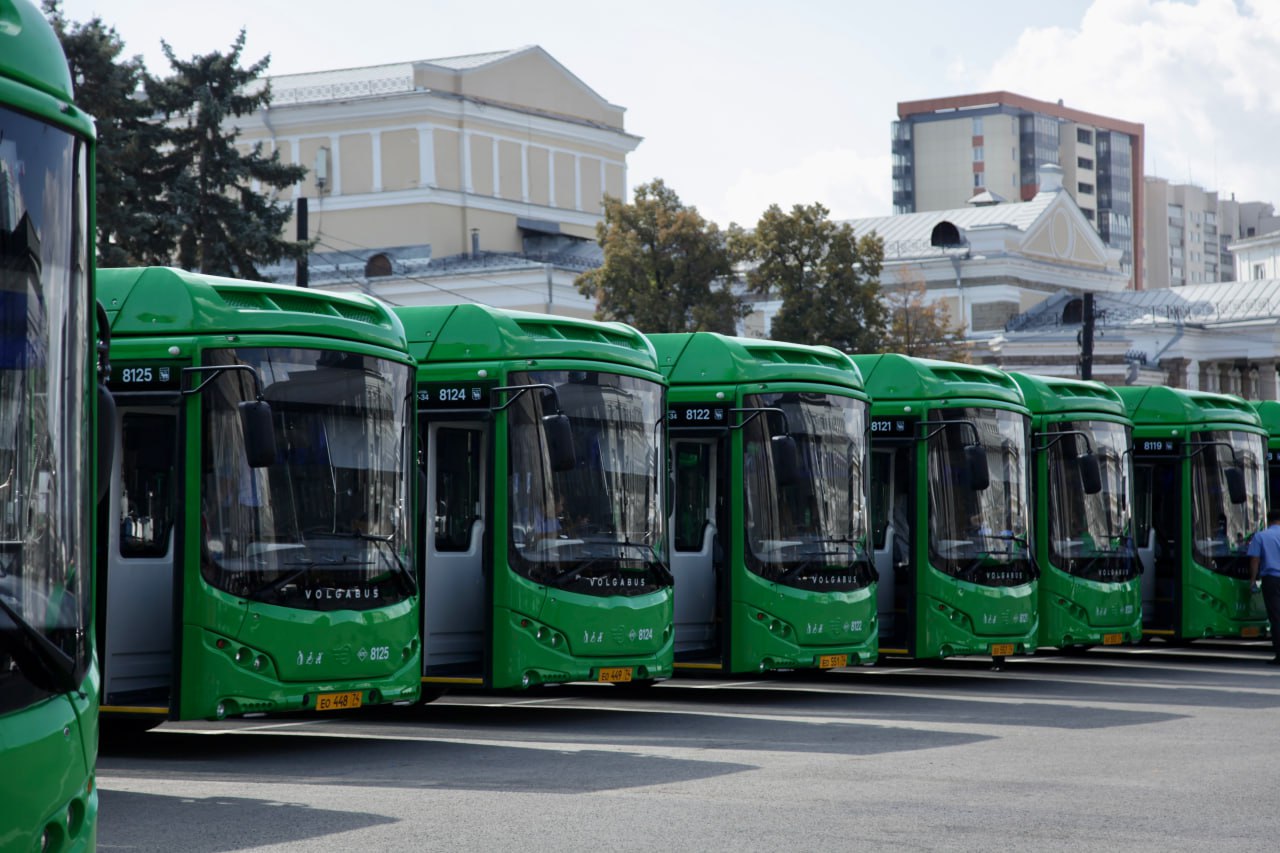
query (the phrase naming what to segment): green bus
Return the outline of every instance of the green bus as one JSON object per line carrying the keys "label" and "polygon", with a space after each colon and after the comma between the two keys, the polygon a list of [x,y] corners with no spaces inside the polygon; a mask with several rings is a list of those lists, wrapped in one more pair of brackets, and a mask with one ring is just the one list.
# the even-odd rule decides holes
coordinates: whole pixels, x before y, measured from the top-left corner
{"label": "green bus", "polygon": [[413,550],[414,425],[413,372],[401,323],[383,304],[366,298],[154,268],[99,270],[98,292],[111,320],[112,387],[118,410],[118,447],[99,540],[98,640],[103,670],[103,709],[123,726],[269,712],[345,710],[370,704],[417,701],[420,689],[419,599]]}
{"label": "green bus", "polygon": [[1228,395],[1155,386],[1116,388],[1134,425],[1134,531],[1142,569],[1143,634],[1178,641],[1212,637],[1259,637],[1268,624],[1261,595],[1250,591],[1247,546],[1252,535],[1265,526],[1266,506],[1265,452],[1268,437],[1254,408],[1242,399]]}
{"label": "green bus", "polygon": [[424,695],[436,695],[453,684],[503,689],[576,681],[646,684],[669,677],[673,666],[672,581],[664,548],[665,386],[649,342],[627,325],[464,305],[398,307],[417,364],[421,478]]}
{"label": "green bus", "polygon": [[924,659],[964,655],[990,655],[996,659],[1034,652],[1038,633],[1037,566],[1030,545],[1030,415],[1017,384],[1006,374],[994,369],[894,354],[853,356],[872,400],[870,427],[872,455],[870,482],[873,550],[878,577],[880,653]]}
{"label": "green bus", "polygon": [[1271,502],[1280,500],[1280,401],[1252,401],[1252,405],[1259,417],[1264,428],[1268,433],[1267,467],[1268,495]]}
{"label": "green bus", "polygon": [[93,645],[92,524],[95,405],[93,348],[94,164],[95,131],[92,120],[73,105],[71,76],[58,39],[38,9],[27,0],[0,0],[0,769],[0,850],[93,850],[99,801],[94,781],[99,683]]}
{"label": "green bus", "polygon": [[745,673],[783,669],[826,668],[875,663],[878,653],[874,572],[868,547],[866,478],[868,399],[857,370],[843,353],[827,348],[701,333],[649,335],[670,386],[667,419],[673,469],[670,527],[671,569],[675,579],[675,668]]}
{"label": "green bus", "polygon": [[1039,646],[1065,648],[1136,643],[1142,638],[1140,566],[1132,533],[1132,427],[1120,397],[1103,383],[1012,373],[1032,414],[1034,545],[1039,571]]}

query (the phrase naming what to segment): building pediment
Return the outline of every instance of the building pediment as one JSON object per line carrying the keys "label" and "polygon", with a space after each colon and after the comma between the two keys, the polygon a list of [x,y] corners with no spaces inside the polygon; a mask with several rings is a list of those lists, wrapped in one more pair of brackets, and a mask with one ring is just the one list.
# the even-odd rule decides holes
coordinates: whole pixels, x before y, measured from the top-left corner
{"label": "building pediment", "polygon": [[502,105],[518,105],[520,109],[537,111],[621,130],[624,126],[625,110],[608,102],[538,45],[515,50],[483,55],[476,58],[462,57],[451,60],[428,60],[415,64],[415,83],[423,87]]}
{"label": "building pediment", "polygon": [[1050,204],[1027,230],[1020,247],[1020,252],[1026,256],[1095,269],[1105,269],[1111,266],[1119,266],[1113,261],[1112,253],[1076,206],[1065,193],[1060,193],[1054,203]]}

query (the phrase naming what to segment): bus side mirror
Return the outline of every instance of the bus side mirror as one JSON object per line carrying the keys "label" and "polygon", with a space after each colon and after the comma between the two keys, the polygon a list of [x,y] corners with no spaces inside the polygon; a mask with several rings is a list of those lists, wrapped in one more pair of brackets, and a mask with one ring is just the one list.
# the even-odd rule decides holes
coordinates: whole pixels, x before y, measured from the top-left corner
{"label": "bus side mirror", "polygon": [[981,444],[971,444],[964,447],[964,456],[967,469],[970,488],[975,491],[983,491],[990,487],[990,477],[986,450]]}
{"label": "bus side mirror", "polygon": [[1095,453],[1086,453],[1077,457],[1077,464],[1084,493],[1090,495],[1099,494],[1102,490],[1101,466]]}
{"label": "bus side mirror", "polygon": [[274,464],[276,459],[276,443],[271,406],[264,400],[248,400],[239,402],[239,410],[246,451],[246,461],[250,468],[263,468]]}
{"label": "bus side mirror", "polygon": [[1225,478],[1227,486],[1230,502],[1236,505],[1244,504],[1247,500],[1247,492],[1244,474],[1241,468],[1236,466],[1231,466],[1224,469]]}
{"label": "bus side mirror", "polygon": [[771,451],[776,481],[781,486],[792,485],[799,479],[798,468],[798,452],[796,442],[792,436],[786,434],[771,436]]}
{"label": "bus side mirror", "polygon": [[562,413],[542,415],[542,426],[551,467],[553,471],[568,471],[576,468],[576,458],[574,450],[571,424],[568,416]]}

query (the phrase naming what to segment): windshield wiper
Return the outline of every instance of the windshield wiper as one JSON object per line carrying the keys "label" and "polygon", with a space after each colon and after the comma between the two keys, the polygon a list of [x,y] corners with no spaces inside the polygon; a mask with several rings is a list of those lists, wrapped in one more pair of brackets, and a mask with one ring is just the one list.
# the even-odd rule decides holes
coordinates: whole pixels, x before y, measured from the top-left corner
{"label": "windshield wiper", "polygon": [[[396,534],[373,534],[354,531],[350,532],[314,531],[309,533],[304,533],[303,538],[312,538],[375,542],[388,545],[394,540]],[[409,595],[416,595],[419,590],[417,580],[410,568],[392,546],[387,549],[390,554],[397,571],[397,577]]]}
{"label": "windshield wiper", "polygon": [[568,569],[554,576],[555,583],[563,583],[575,578],[588,568],[603,561],[603,557],[596,557],[585,560],[572,569]]}
{"label": "windshield wiper", "polygon": [[[803,560],[785,572],[774,581],[776,583],[786,583],[805,571],[821,564],[817,560],[811,558]],[[840,553],[838,552],[812,552],[808,556],[825,555],[831,553]]]}
{"label": "windshield wiper", "polygon": [[315,561],[304,561],[300,563],[282,564],[299,566],[295,570],[249,593],[246,597],[250,600],[262,600],[266,596],[276,592],[307,573],[318,565]]}
{"label": "windshield wiper", "polygon": [[389,542],[394,539],[395,533],[382,535],[354,531],[348,532],[317,531],[303,533],[303,539],[312,538]]}
{"label": "windshield wiper", "polygon": [[10,652],[31,682],[50,692],[79,692],[75,677],[75,661],[37,629],[29,623],[0,596],[0,635],[12,636],[16,641]]}

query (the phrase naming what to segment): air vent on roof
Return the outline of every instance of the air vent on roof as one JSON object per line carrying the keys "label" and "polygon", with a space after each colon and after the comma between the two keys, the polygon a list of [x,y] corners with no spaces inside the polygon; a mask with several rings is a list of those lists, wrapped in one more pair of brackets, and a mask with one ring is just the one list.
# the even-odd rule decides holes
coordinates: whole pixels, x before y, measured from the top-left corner
{"label": "air vent on roof", "polygon": [[617,345],[635,349],[635,340],[631,336],[616,332],[610,329],[552,321],[532,320],[521,320],[516,322],[521,330],[532,337],[557,340],[567,340]]}

